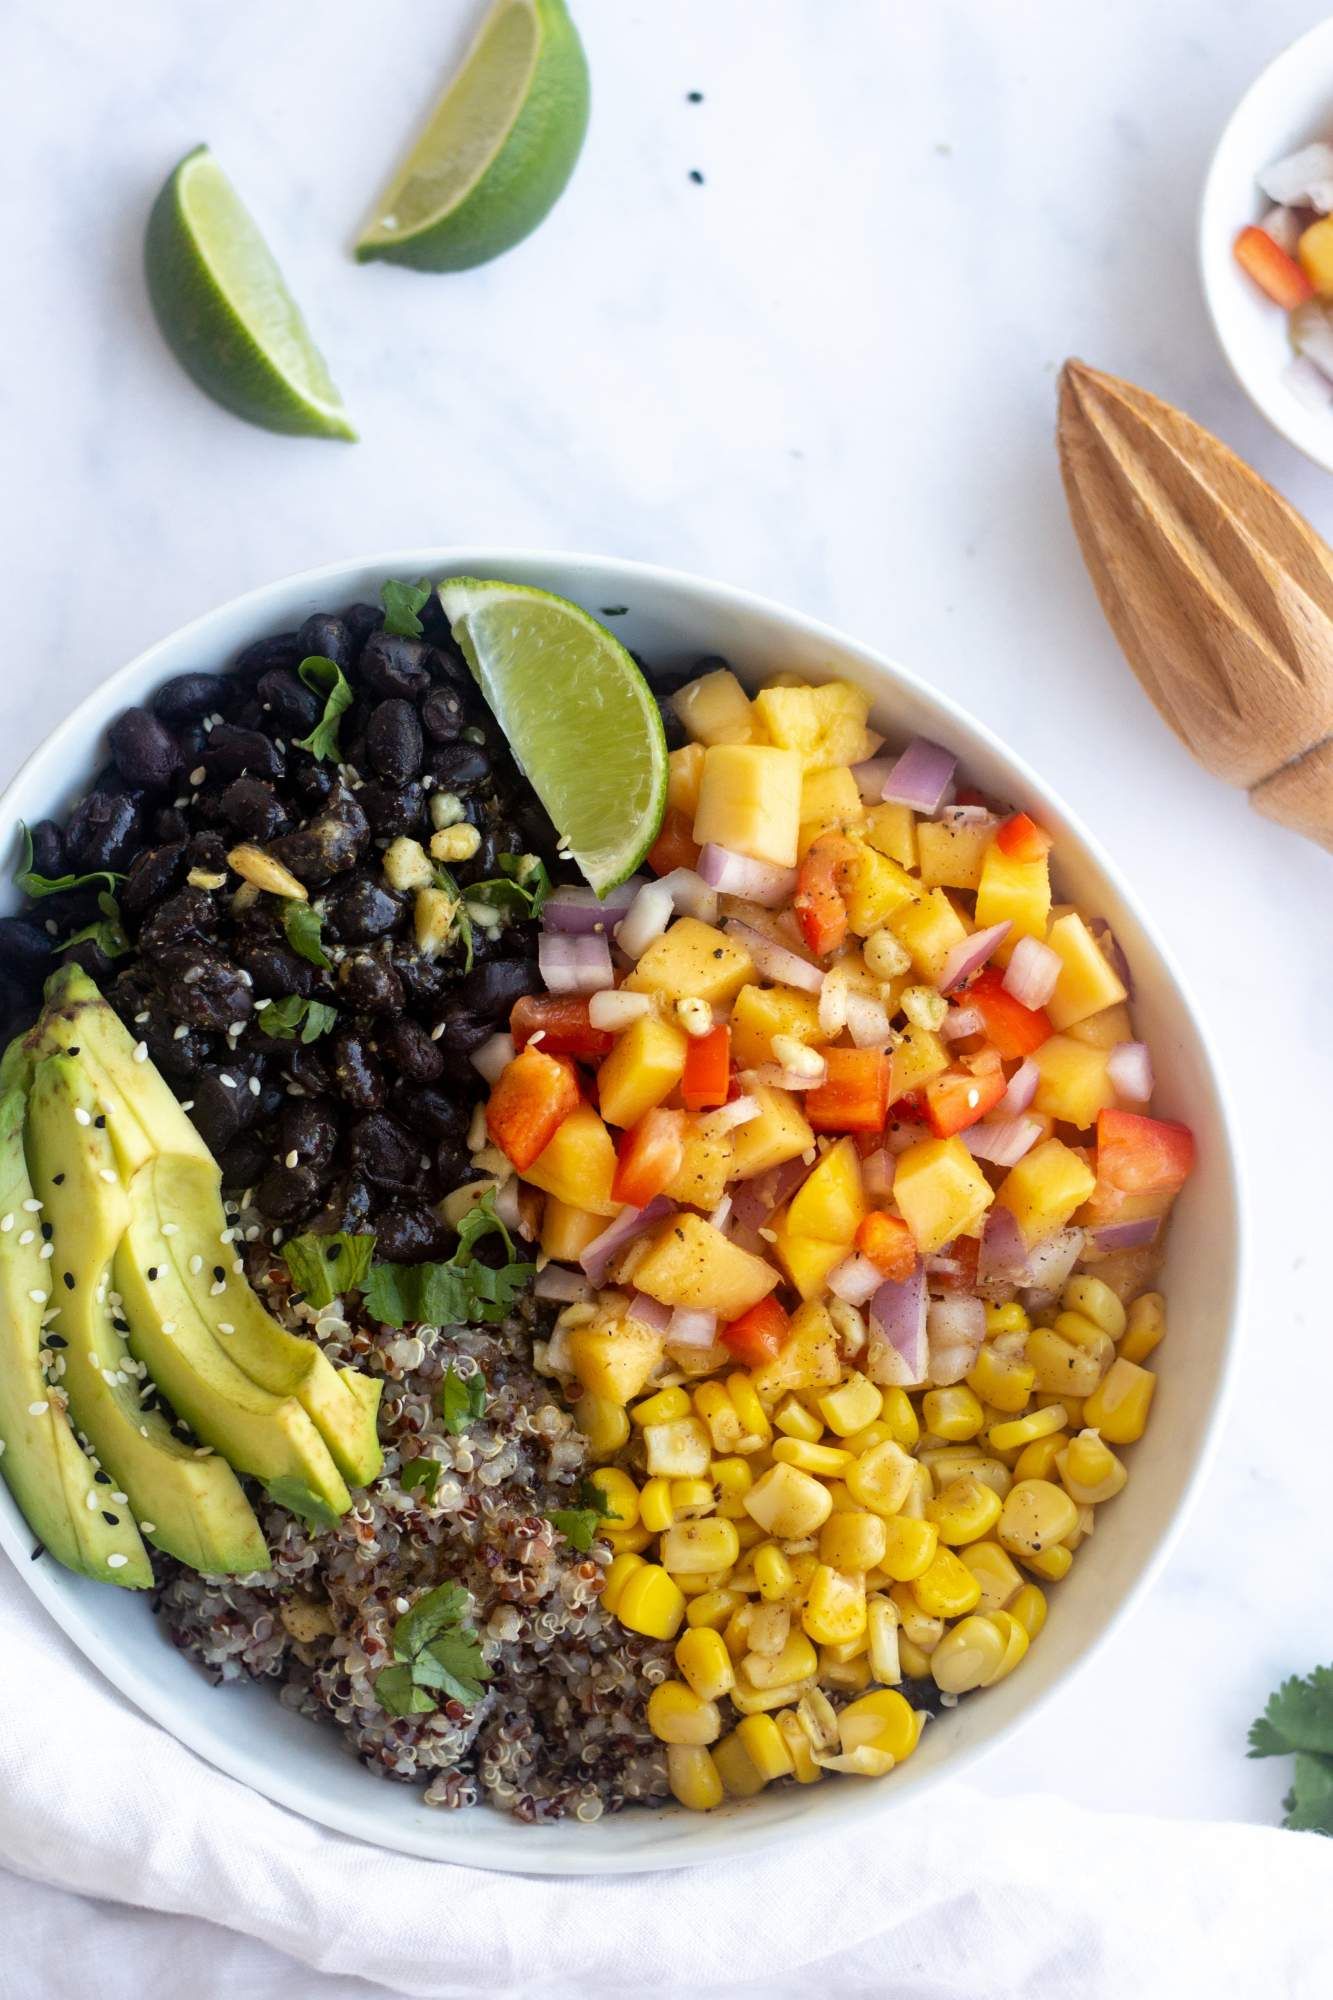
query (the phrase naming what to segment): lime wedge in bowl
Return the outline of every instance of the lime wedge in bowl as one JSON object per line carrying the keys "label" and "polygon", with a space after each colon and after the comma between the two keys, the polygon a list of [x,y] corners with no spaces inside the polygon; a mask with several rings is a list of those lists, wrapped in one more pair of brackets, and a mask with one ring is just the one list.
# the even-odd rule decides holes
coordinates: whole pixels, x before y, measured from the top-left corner
{"label": "lime wedge in bowl", "polygon": [[371,223],[355,246],[358,260],[386,259],[427,271],[456,271],[487,261],[516,244],[540,223],[563,191],[581,150],[588,120],[589,85],[583,48],[562,0],[494,0],[461,68],[433,109],[415,145],[378,202]]}
{"label": "lime wedge in bowl", "polygon": [[283,433],[354,440],[356,436],[322,357],[268,247],[210,150],[202,145],[184,157],[165,182],[149,215],[143,257],[149,296],[164,338],[188,374],[218,403],[251,422]]}
{"label": "lime wedge in bowl", "polygon": [[458,576],[439,584],[439,599],[471,669],[525,773],[590,885],[601,895],[631,875],[656,839],[666,801],[667,751],[660,711],[638,665],[615,637],[579,606],[538,588]]}

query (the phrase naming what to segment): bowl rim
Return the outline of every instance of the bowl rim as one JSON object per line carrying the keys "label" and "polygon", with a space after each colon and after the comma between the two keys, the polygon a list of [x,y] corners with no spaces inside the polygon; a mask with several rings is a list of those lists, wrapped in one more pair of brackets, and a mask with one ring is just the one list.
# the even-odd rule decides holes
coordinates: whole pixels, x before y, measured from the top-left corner
{"label": "bowl rim", "polygon": [[1274,371],[1250,367],[1236,352],[1220,302],[1223,286],[1231,277],[1230,243],[1245,220],[1221,215],[1221,184],[1230,159],[1236,128],[1258,96],[1277,87],[1279,72],[1297,68],[1317,52],[1326,56],[1333,90],[1333,15],[1318,22],[1278,51],[1253,78],[1226,118],[1210,154],[1201,189],[1196,236],[1196,254],[1201,288],[1213,334],[1235,381],[1266,421],[1290,444],[1322,469],[1333,471],[1333,403],[1327,413],[1307,411]]}
{"label": "bowl rim", "polygon": [[[1082,1671],[1144,1599],[1175,1547],[1210,1470],[1233,1389],[1249,1264],[1244,1181],[1235,1139],[1236,1119],[1210,1031],[1174,959],[1117,868],[1061,797],[985,723],[944,692],[859,640],[767,596],[678,569],[631,558],[503,545],[446,544],[381,552],[330,562],[261,584],[220,603],[155,641],[97,683],[20,764],[0,793],[0,820],[31,769],[92,720],[110,717],[123,690],[150,670],[159,655],[176,652],[217,624],[245,615],[262,637],[267,607],[304,590],[333,589],[366,573],[436,575],[542,568],[587,578],[701,594],[737,614],[773,618],[802,638],[840,651],[873,674],[886,697],[898,684],[935,709],[946,726],[979,739],[1035,797],[1052,805],[1143,931],[1191,1023],[1216,1104],[1222,1160],[1235,1221],[1234,1269],[1211,1400],[1199,1446],[1174,1510],[1157,1524],[1146,1555],[1112,1613],[1069,1665],[1011,1716],[975,1742],[965,1743],[903,1795],[878,1785],[840,1786],[837,1810],[845,1826],[862,1825],[912,1801],[1013,1739]],[[286,1772],[283,1761],[219,1743],[206,1723],[179,1716],[150,1675],[108,1647],[93,1615],[65,1599],[51,1566],[27,1564],[0,1517],[0,1536],[22,1581],[97,1672],[153,1722],[209,1764],[276,1804],[328,1829],[396,1853],[516,1875],[577,1876],[591,1869],[572,1832],[564,1855],[524,1858],[521,1839],[503,1849],[474,1823],[450,1853],[406,1833],[391,1841],[368,1829],[360,1813],[319,1799],[314,1786]],[[799,1812],[775,1823],[751,1822],[743,1804],[726,1815],[706,1816],[695,1852],[624,1845],[596,1858],[595,1872],[622,1874],[702,1865],[809,1838],[809,1816]]]}

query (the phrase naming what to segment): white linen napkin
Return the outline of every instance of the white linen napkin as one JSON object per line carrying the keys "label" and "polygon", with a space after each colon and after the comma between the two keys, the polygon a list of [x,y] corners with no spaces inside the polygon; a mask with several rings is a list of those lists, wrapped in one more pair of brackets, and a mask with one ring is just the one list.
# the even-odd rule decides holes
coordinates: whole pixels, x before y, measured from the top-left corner
{"label": "white linen napkin", "polygon": [[[1195,1824],[1096,1814],[1047,1796],[993,1800],[961,1785],[946,1786],[874,1829],[817,1838],[729,1864],[653,1876],[522,1880],[388,1854],[309,1824],[212,1769],[129,1705],[89,1667],[0,1560],[0,1677],[6,1696],[0,1744],[0,1864],[20,1878],[147,1910],[188,1914],[260,1939],[329,1978],[298,1974],[292,1993],[343,1992],[350,1976],[406,1996],[581,1996],[635,1994],[885,1995],[897,2000],[1097,2000],[1325,1998],[1333,1991],[1333,1841],[1247,1825]],[[77,1929],[46,1922],[50,1901],[0,1879],[0,1991],[16,1998],[97,1991],[97,1957],[126,1935],[114,1911],[80,1903]],[[249,2000],[228,1949],[210,1965],[193,1926],[188,1980],[121,1989]],[[69,1984],[74,1949],[87,1972]]]}

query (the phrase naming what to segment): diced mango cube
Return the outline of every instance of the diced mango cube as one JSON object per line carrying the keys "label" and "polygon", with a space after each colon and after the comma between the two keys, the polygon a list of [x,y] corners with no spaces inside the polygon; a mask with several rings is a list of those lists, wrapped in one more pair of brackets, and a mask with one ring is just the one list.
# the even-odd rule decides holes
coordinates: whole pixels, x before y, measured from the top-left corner
{"label": "diced mango cube", "polygon": [[788,1213],[783,1210],[773,1221],[774,1239],[773,1248],[792,1284],[804,1300],[820,1299],[826,1290],[829,1275],[849,1254],[849,1245],[831,1242],[809,1235],[803,1235],[790,1229]]}
{"label": "diced mango cube", "polygon": [[968,937],[967,927],[941,888],[935,888],[896,909],[888,920],[888,927],[908,951],[918,972],[933,983],[941,977],[951,952]]}
{"label": "diced mango cube", "polygon": [[870,808],[865,815],[864,836],[867,842],[889,858],[909,869],[916,868],[918,859],[918,841],[915,816],[910,808],[899,803],[885,802]]}
{"label": "diced mango cube", "polygon": [[697,807],[699,790],[702,774],[705,746],[700,742],[691,742],[669,753],[667,807],[682,812],[692,823]]}
{"label": "diced mango cube", "polygon": [[817,996],[782,984],[766,988],[749,983],[736,996],[731,1015],[732,1056],[738,1067],[749,1068],[773,1061],[772,1038],[775,1034],[786,1034],[810,1046],[828,1039],[820,1028]]}
{"label": "diced mango cube", "polygon": [[991,1188],[960,1137],[922,1141],[900,1154],[893,1186],[895,1200],[923,1256],[931,1254],[961,1234],[972,1232],[994,1199]]}
{"label": "diced mango cube", "polygon": [[830,1148],[822,1157],[789,1204],[786,1223],[793,1234],[817,1238],[826,1243],[850,1247],[867,1208],[862,1186],[861,1164],[855,1141],[847,1136]]}
{"label": "diced mango cube", "polygon": [[980,883],[983,864],[994,833],[994,826],[988,821],[954,821],[947,818],[937,821],[921,821],[917,828],[920,880],[925,887],[951,887],[963,890],[976,890]]}
{"label": "diced mango cube", "polygon": [[949,1055],[941,1038],[933,1031],[910,1023],[891,1055],[890,1101],[895,1102],[904,1095],[922,1088],[943,1074],[949,1067]]}
{"label": "diced mango cube", "polygon": [[801,788],[800,820],[802,828],[814,821],[828,827],[846,826],[861,819],[863,810],[859,789],[849,767],[841,765],[819,770],[805,770]]}
{"label": "diced mango cube", "polygon": [[734,1145],[730,1132],[709,1132],[705,1119],[690,1118],[687,1124],[681,1168],[664,1191],[671,1200],[690,1206],[711,1210],[721,1201],[732,1172]]}
{"label": "diced mango cube", "polygon": [[606,1227],[606,1216],[566,1203],[555,1196],[548,1196],[543,1208],[540,1239],[541,1249],[546,1256],[560,1262],[574,1262],[587,1247]]}
{"label": "diced mango cube", "polygon": [[630,990],[661,994],[672,1000],[697,997],[718,1005],[730,1002],[743,985],[755,977],[754,965],[747,951],[721,930],[689,916],[680,918],[649,945],[624,983]]}
{"label": "diced mango cube", "polygon": [[1081,1203],[1089,1199],[1096,1182],[1092,1169],[1080,1154],[1053,1137],[1038,1144],[1008,1172],[996,1195],[997,1201],[1012,1212],[1029,1247],[1065,1226]]}
{"label": "diced mango cube", "polygon": [[788,1392],[833,1386],[842,1378],[843,1370],[837,1333],[826,1307],[822,1303],[806,1302],[793,1314],[789,1336],[782,1349],[772,1360],[751,1371],[751,1384],[763,1402],[770,1406]]}
{"label": "diced mango cube", "polygon": [[752,1178],[803,1154],[814,1146],[814,1135],[794,1094],[774,1087],[758,1085],[749,1092],[760,1104],[759,1116],[733,1129],[734,1174],[737,1179]]}
{"label": "diced mango cube", "polygon": [[611,1198],[611,1185],[615,1167],[615,1153],[611,1136],[598,1113],[588,1104],[580,1104],[560,1125],[546,1147],[523,1175],[524,1180],[571,1206],[610,1216],[619,1213],[619,1205]]}
{"label": "diced mango cube", "polygon": [[895,912],[914,901],[918,895],[918,885],[902,867],[866,843],[855,840],[856,853],[848,868],[844,893],[850,930],[857,936],[866,937],[889,921]]}
{"label": "diced mango cube", "polygon": [[622,1408],[647,1384],[663,1353],[663,1336],[631,1317],[574,1328],[565,1336],[572,1369],[586,1391]]}
{"label": "diced mango cube", "polygon": [[870,699],[860,688],[842,679],[817,685],[813,690],[819,729],[816,753],[822,764],[853,764],[863,753]]}
{"label": "diced mango cube", "polygon": [[704,1219],[694,1214],[680,1213],[667,1224],[635,1267],[634,1284],[649,1296],[671,1306],[715,1312],[726,1321],[738,1318],[770,1293],[778,1282],[778,1273],[767,1261],[740,1248]]}
{"label": "diced mango cube", "polygon": [[1062,1030],[1127,999],[1125,986],[1102,952],[1083,918],[1072,911],[1052,924],[1047,942],[1062,960],[1062,970],[1046,1010],[1055,1029]]}
{"label": "diced mango cube", "polygon": [[651,1013],[640,1017],[621,1033],[599,1067],[597,1076],[599,1101],[603,1115],[610,1123],[626,1128],[638,1122],[645,1113],[662,1102],[682,1079],[688,1039],[682,1031]]}
{"label": "diced mango cube", "polygon": [[1033,1102],[1038,1113],[1085,1130],[1094,1127],[1099,1110],[1115,1105],[1116,1093],[1107,1073],[1108,1051],[1057,1033],[1031,1053],[1040,1076]]}
{"label": "diced mango cube", "polygon": [[730,670],[720,669],[682,687],[673,697],[673,707],[691,738],[705,746],[747,744],[755,738],[755,714],[745,690]]}
{"label": "diced mango cube", "polygon": [[1333,298],[1333,216],[1324,215],[1310,225],[1302,232],[1297,245],[1297,258],[1318,295],[1325,299]]}
{"label": "diced mango cube", "polygon": [[769,685],[756,696],[755,709],[772,742],[797,751],[807,769],[816,770],[855,761],[862,752],[869,698],[848,682],[836,681],[816,687]]}
{"label": "diced mango cube", "polygon": [[1128,1005],[1121,1003],[1102,1010],[1081,1021],[1069,1025],[1066,1032],[1077,1040],[1108,1050],[1120,1043],[1134,1039],[1134,1029]]}
{"label": "diced mango cube", "polygon": [[692,834],[698,846],[713,843],[744,855],[787,868],[796,864],[802,777],[801,759],[795,751],[764,745],[713,745],[706,749]]}
{"label": "diced mango cube", "polygon": [[1044,940],[1051,908],[1051,894],[1047,856],[1032,861],[1010,858],[993,839],[984,856],[975,908],[975,926],[981,930],[1008,920],[1011,928],[996,955],[1001,963],[1006,962],[1016,940],[1025,934]]}

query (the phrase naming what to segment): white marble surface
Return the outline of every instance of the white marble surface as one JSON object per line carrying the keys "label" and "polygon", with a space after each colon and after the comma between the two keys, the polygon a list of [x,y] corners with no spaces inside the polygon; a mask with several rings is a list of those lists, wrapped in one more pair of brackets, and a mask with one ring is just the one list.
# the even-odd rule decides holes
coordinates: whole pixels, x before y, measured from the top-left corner
{"label": "white marble surface", "polygon": [[[596,95],[587,151],[565,199],[533,239],[490,267],[451,278],[354,265],[345,253],[364,206],[478,10],[469,0],[292,5],[10,0],[0,20],[0,72],[8,78],[0,196],[7,272],[0,419],[7,628],[0,696],[0,776],[101,676],[158,635],[250,585],[337,556],[450,538],[597,549],[659,560],[749,585],[833,621],[936,678],[1049,773],[1125,867],[1175,948],[1220,1046],[1241,1120],[1257,1272],[1237,1393],[1219,1462],[1178,1553],[1149,1601],[1035,1730],[980,1768],[990,1791],[1047,1786],[1103,1806],[1272,1819],[1284,1777],[1243,1757],[1245,1727],[1279,1677],[1333,1656],[1333,1605],[1322,1587],[1329,1493],[1322,1419],[1333,1385],[1328,1337],[1329,857],[1261,820],[1191,763],[1143,698],[1103,625],[1067,524],[1052,441],[1055,369],[1070,352],[1146,383],[1218,430],[1333,537],[1333,483],[1265,429],[1231,382],[1206,325],[1192,258],[1196,198],[1212,137],[1261,63],[1319,16],[1311,0],[946,0],[922,9],[866,0],[579,0]],[[259,217],[308,313],[363,434],[356,447],[272,437],[216,411],[177,370],[155,335],[138,269],[145,208],[168,166],[206,136]]]}

